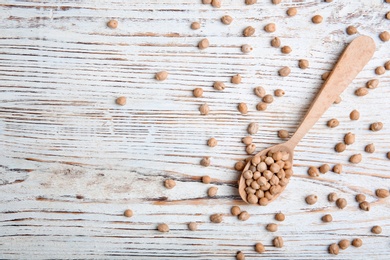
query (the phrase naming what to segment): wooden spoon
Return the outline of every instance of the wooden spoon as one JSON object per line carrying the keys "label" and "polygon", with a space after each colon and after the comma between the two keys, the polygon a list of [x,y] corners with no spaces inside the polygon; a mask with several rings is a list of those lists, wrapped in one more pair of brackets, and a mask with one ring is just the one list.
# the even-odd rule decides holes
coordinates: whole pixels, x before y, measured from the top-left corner
{"label": "wooden spoon", "polygon": [[[369,61],[373,55],[376,47],[373,39],[367,36],[360,36],[352,41],[346,48],[339,58],[339,59],[329,76],[322,86],[308,110],[308,111],[303,120],[294,134],[289,140],[284,143],[276,145],[259,152],[256,156],[261,156],[266,155],[270,150],[273,154],[278,151],[289,153],[289,160],[292,166],[294,149],[300,141],[336,99],[346,88]],[[239,193],[242,199],[248,203],[247,198],[245,178],[244,178],[242,173],[239,182]],[[286,185],[281,187],[277,194],[274,194],[272,199],[268,200],[268,203],[276,199],[286,187]],[[244,172],[250,168],[251,164],[251,158],[247,158],[249,159],[243,171]]]}

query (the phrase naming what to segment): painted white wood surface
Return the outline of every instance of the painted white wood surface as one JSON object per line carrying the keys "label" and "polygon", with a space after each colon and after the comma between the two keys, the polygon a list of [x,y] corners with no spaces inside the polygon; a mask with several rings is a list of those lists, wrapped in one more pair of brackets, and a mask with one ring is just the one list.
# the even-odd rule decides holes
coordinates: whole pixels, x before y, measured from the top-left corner
{"label": "painted white wood surface", "polygon": [[[239,249],[249,258],[290,259],[385,259],[390,254],[390,198],[378,200],[374,194],[375,188],[390,188],[390,161],[385,156],[390,150],[390,71],[380,76],[374,75],[374,69],[390,59],[389,44],[380,41],[377,34],[390,28],[390,21],[383,17],[390,9],[390,5],[380,0],[365,1],[335,0],[331,3],[309,0],[282,1],[278,6],[264,0],[248,7],[240,0],[225,0],[220,10],[201,4],[199,0],[15,1],[2,0],[0,7],[0,259],[80,258],[107,259],[112,258],[141,259],[164,258],[233,259]],[[259,149],[281,142],[275,133],[280,129],[294,131],[322,83],[321,74],[331,69],[345,45],[356,36],[347,36],[344,29],[349,25],[357,25],[359,33],[373,37],[377,45],[377,50],[372,60],[342,95],[343,102],[331,107],[297,147],[294,164],[295,175],[279,199],[266,207],[244,205],[239,199],[236,183],[239,174],[233,169],[234,163],[246,157],[241,138],[245,136],[248,123],[259,122],[261,127],[254,140]],[[286,95],[275,100],[266,111],[256,111],[255,106],[260,100],[253,93],[253,88],[260,85],[271,93],[278,88],[285,89]],[[306,172],[309,166],[319,166],[324,163],[343,163],[343,174],[330,173],[311,179]],[[361,248],[348,248],[335,257],[327,253],[328,244],[359,237],[364,241]],[[380,79],[380,86],[364,97],[356,97],[353,92],[371,78]],[[339,155],[332,148],[348,132],[356,133],[356,142]],[[280,210],[287,215],[276,233],[266,232],[265,227]],[[231,205],[239,205],[251,214],[249,221],[241,222],[229,214]],[[325,199],[331,191],[348,200],[348,206],[342,211]],[[294,51],[287,56],[269,45],[273,36],[281,37],[282,45],[290,45]],[[372,206],[369,212],[360,211],[353,197],[363,192]],[[284,237],[285,245],[282,249],[273,248],[271,240],[276,235]],[[163,82],[154,81],[154,72],[169,70],[169,78]],[[247,116],[239,114],[236,107],[239,102],[246,102],[251,110]],[[363,161],[355,166],[348,163],[349,155],[363,153]],[[379,132],[368,131],[368,126],[374,121],[382,121],[385,127]],[[224,221],[220,224],[210,223],[209,216],[214,213],[224,213]],[[256,28],[255,36],[246,38],[241,36],[243,28],[250,25]],[[290,66],[293,72],[286,78],[278,77],[277,70],[283,66]],[[209,38],[211,46],[202,52],[195,46],[202,38]],[[174,178],[178,185],[172,190],[164,189],[162,182],[167,178]],[[316,193],[320,200],[313,206],[305,205],[304,197]],[[205,193],[210,185],[219,187],[217,198],[209,199]],[[257,242],[265,243],[267,252],[261,255],[254,252],[253,245]],[[269,22],[275,22],[278,30],[270,35],[261,29]],[[224,81],[228,87],[222,92],[215,91],[211,86],[217,80]],[[219,19],[224,13],[235,18],[230,26],[222,25]],[[239,72],[244,79],[240,85],[229,84],[230,77]],[[211,110],[208,116],[199,115],[198,106],[207,102]],[[168,223],[172,231],[165,233],[156,232],[157,223]],[[310,68],[302,70],[297,67],[297,61],[303,58],[310,60]],[[106,22],[113,17],[120,22],[116,31],[106,27]],[[324,16],[323,24],[313,25],[310,20],[315,13]],[[349,114],[354,108],[361,112],[360,121],[350,121]],[[325,124],[330,118],[339,118],[340,126],[330,129]],[[127,105],[119,108],[114,101],[120,95],[127,96]],[[185,225],[190,221],[199,222],[199,230],[191,233]],[[251,44],[255,49],[245,56],[240,50],[241,44]],[[191,91],[196,87],[204,87],[203,98],[194,98]],[[209,137],[216,137],[220,143],[214,148],[207,147],[206,142]],[[285,12],[291,6],[299,8],[296,17],[286,17]],[[206,168],[199,165],[202,156],[210,156],[212,164]],[[201,184],[200,177],[204,175],[210,175],[214,179],[211,185]],[[377,150],[372,154],[364,153],[364,145],[374,143]],[[379,236],[370,232],[372,225],[380,225],[384,231]],[[321,215],[331,213],[335,221],[322,224]],[[193,21],[202,22],[202,29],[195,31],[188,28]],[[135,211],[131,219],[121,216],[128,207]]]}

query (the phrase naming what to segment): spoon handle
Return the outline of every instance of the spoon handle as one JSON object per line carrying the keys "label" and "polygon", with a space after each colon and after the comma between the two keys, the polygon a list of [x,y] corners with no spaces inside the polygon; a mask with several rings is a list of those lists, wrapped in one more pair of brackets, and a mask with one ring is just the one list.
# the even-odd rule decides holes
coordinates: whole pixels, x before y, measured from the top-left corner
{"label": "spoon handle", "polygon": [[328,78],[324,83],[318,93],[308,110],[308,111],[295,133],[288,142],[293,149],[337,98],[347,87],[369,61],[373,55],[376,47],[373,39],[367,36],[360,36],[352,41],[346,48],[339,58]]}

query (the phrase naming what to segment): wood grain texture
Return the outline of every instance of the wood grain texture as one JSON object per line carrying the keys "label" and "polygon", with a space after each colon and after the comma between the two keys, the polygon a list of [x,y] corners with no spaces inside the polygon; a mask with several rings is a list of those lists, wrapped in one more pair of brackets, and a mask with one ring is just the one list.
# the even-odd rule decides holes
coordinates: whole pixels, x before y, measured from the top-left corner
{"label": "wood grain texture", "polygon": [[[364,246],[342,250],[336,259],[384,259],[389,255],[390,213],[389,199],[378,199],[373,192],[378,188],[390,188],[390,161],[385,156],[390,150],[390,103],[390,71],[380,76],[374,75],[374,69],[390,59],[389,44],[380,41],[377,34],[389,28],[390,21],[383,18],[390,6],[380,0],[365,1],[335,0],[331,3],[311,0],[285,0],[279,6],[263,1],[248,7],[242,1],[225,0],[220,10],[202,4],[197,0],[18,1],[0,1],[0,258],[5,259],[112,259],[194,258],[201,259],[233,259],[238,250],[244,251],[248,258],[291,259],[320,259],[335,258],[327,253],[327,246],[342,239],[362,238]],[[247,156],[241,140],[250,122],[259,122],[261,127],[253,139],[259,150],[281,142],[276,133],[280,129],[294,131],[322,83],[321,74],[330,70],[347,43],[357,36],[347,36],[344,29],[349,25],[356,25],[359,33],[373,37],[377,46],[375,56],[342,95],[342,102],[330,108],[296,148],[294,158],[294,176],[280,198],[267,207],[248,206],[240,202],[236,182],[239,175],[233,168],[235,163]],[[270,93],[279,88],[285,89],[286,95],[275,100],[266,111],[256,111],[255,106],[261,100],[253,94],[253,88],[260,85]],[[308,166],[319,166],[324,163],[343,165],[343,173],[339,175],[330,172],[317,178],[310,178],[306,173]],[[334,146],[348,132],[356,133],[356,142],[340,154],[334,153]],[[363,97],[354,96],[354,91],[373,78],[378,78],[381,84]],[[274,213],[282,211],[287,215],[276,233],[266,232],[265,225],[273,221]],[[251,218],[244,223],[229,214],[231,205],[239,205],[251,214]],[[343,211],[325,199],[331,191],[348,200],[348,205]],[[360,211],[353,197],[363,192],[372,206],[369,212]],[[289,45],[293,51],[286,56],[268,43],[275,36],[281,37],[282,45]],[[168,80],[162,82],[154,81],[154,74],[162,69],[169,72]],[[209,223],[209,215],[222,212],[225,220],[220,224]],[[364,161],[355,165],[348,163],[348,157],[356,153],[362,153]],[[250,112],[243,117],[236,109],[238,102],[247,102]],[[320,200],[313,206],[305,205],[304,198],[315,192]],[[278,235],[284,238],[285,246],[280,249],[272,247],[272,238]],[[383,130],[374,133],[368,130],[370,124],[377,121],[385,123]],[[278,30],[270,35],[261,29],[269,22],[275,22]],[[283,66],[290,66],[292,71],[288,77],[280,78],[276,72]],[[164,188],[163,181],[168,178],[176,179],[177,185],[172,191]],[[235,18],[229,27],[220,23],[220,17],[226,13]],[[242,30],[250,25],[256,28],[254,37],[242,37]],[[203,38],[209,38],[210,48],[201,51],[195,46]],[[257,241],[266,245],[266,253],[259,255],[252,248]],[[210,186],[218,186],[218,197],[210,199],[205,193]],[[165,233],[156,232],[156,226],[163,222],[168,223],[172,231]],[[212,89],[213,81],[224,81],[227,86],[223,92]],[[206,102],[210,107],[210,115],[201,116],[197,108]],[[323,24],[313,25],[310,19],[315,13],[324,16]],[[230,84],[230,77],[239,72],[244,80],[238,85]],[[303,71],[296,64],[302,58],[310,60],[310,67]],[[203,156],[211,156],[211,167],[202,167],[198,163]],[[348,115],[355,108],[362,114],[359,121],[351,121]],[[241,44],[251,44],[255,50],[249,54],[241,54]],[[325,125],[330,118],[338,118],[341,125],[332,129]],[[108,19],[117,19],[120,23],[116,30],[106,28]],[[115,104],[115,99],[122,95],[127,97],[127,106],[121,107]],[[288,18],[285,13],[290,6],[298,7],[298,15]],[[194,98],[191,91],[196,87],[203,87],[203,98]],[[186,224],[191,221],[199,222],[199,231],[188,231]],[[321,215],[331,212],[334,222],[322,224]],[[364,153],[364,146],[373,142],[377,150],[372,154]],[[215,137],[220,143],[212,149],[205,144],[210,137]],[[212,184],[206,185],[199,182],[202,175],[212,176]],[[384,231],[379,235],[370,233],[372,225],[380,225]],[[195,31],[189,28],[192,21],[201,21],[202,29]],[[121,216],[127,207],[135,211],[132,219]]]}

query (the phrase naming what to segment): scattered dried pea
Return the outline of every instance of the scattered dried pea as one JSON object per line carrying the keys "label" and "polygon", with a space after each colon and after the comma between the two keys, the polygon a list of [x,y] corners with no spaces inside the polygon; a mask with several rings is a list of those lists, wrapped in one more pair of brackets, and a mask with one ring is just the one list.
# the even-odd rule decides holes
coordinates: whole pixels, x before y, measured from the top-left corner
{"label": "scattered dried pea", "polygon": [[288,66],[284,66],[286,67],[282,67],[281,70],[280,68],[278,72],[280,76],[284,77],[288,76],[291,72],[291,70]]}
{"label": "scattered dried pea", "polygon": [[255,246],[255,251],[258,253],[263,253],[265,252],[265,248],[263,244],[261,243],[256,243]]}
{"label": "scattered dried pea", "polygon": [[297,13],[297,8],[293,7],[290,8],[286,11],[287,15],[291,17],[296,15]]}
{"label": "scattered dried pea", "polygon": [[201,25],[199,22],[192,22],[190,28],[194,30],[196,30],[200,29]]}
{"label": "scattered dried pea", "polygon": [[112,29],[116,29],[118,26],[118,21],[113,19],[114,20],[111,20],[107,22],[107,26]]}
{"label": "scattered dried pea", "polygon": [[199,111],[201,115],[208,115],[209,113],[209,106],[207,104],[203,104],[199,107]]}
{"label": "scattered dried pea", "polygon": [[195,88],[193,91],[193,96],[196,97],[202,97],[203,93],[203,89],[201,88]]}
{"label": "scattered dried pea", "polygon": [[207,195],[210,197],[215,197],[217,195],[218,189],[217,187],[210,187],[207,192]]}
{"label": "scattered dried pea", "polygon": [[288,54],[292,52],[292,50],[290,46],[284,46],[281,48],[281,52],[284,54]]}
{"label": "scattered dried pea", "polygon": [[320,15],[316,15],[312,17],[312,21],[314,24],[318,24],[322,22],[323,21],[323,17]]}
{"label": "scattered dried pea", "polygon": [[272,47],[279,48],[281,44],[281,41],[279,37],[274,37],[271,41],[271,45]]}
{"label": "scattered dried pea", "polygon": [[318,177],[319,175],[319,171],[317,167],[311,166],[310,166],[308,170],[308,175],[312,177]]}
{"label": "scattered dried pea", "polygon": [[332,171],[338,174],[341,174],[342,170],[342,165],[341,164],[337,164],[333,167]]}
{"label": "scattered dried pea", "polygon": [[133,216],[133,211],[130,209],[126,209],[124,212],[124,216],[129,218]]}
{"label": "scattered dried pea", "polygon": [[245,260],[245,255],[242,251],[238,251],[236,255],[236,259],[239,260]]}
{"label": "scattered dried pea", "polygon": [[232,76],[231,81],[231,83],[236,84],[240,84],[242,79],[241,75],[239,74],[235,74],[237,75]]}
{"label": "scattered dried pea", "polygon": [[287,139],[289,136],[289,132],[286,130],[279,130],[278,133],[278,137],[282,139]]}
{"label": "scattered dried pea", "polygon": [[211,160],[210,162],[210,157],[203,157],[200,162],[200,165],[205,166],[203,167],[207,167],[210,166]]}
{"label": "scattered dried pea", "polygon": [[340,249],[344,250],[350,246],[350,241],[346,239],[343,239],[339,241],[338,245]]}
{"label": "scattered dried pea", "polygon": [[354,238],[356,239],[353,239],[351,244],[353,245],[351,246],[357,247],[361,247],[363,243],[363,241],[359,238]]}
{"label": "scattered dried pea", "polygon": [[255,95],[259,97],[259,98],[263,98],[266,94],[266,93],[265,89],[261,86],[257,86],[259,87],[255,87],[254,90]]}
{"label": "scattered dried pea", "polygon": [[340,209],[344,209],[347,205],[347,203],[346,199],[342,198],[338,198],[336,201],[337,208],[338,206]]}
{"label": "scattered dried pea", "polygon": [[256,149],[256,145],[252,143],[252,144],[247,145],[245,150],[248,155],[251,154],[253,154]]}
{"label": "scattered dried pea", "polygon": [[321,217],[323,218],[321,218],[323,222],[329,222],[333,221],[332,215],[331,214],[327,214],[323,216]]}
{"label": "scattered dried pea", "polygon": [[210,221],[214,223],[221,223],[223,221],[223,217],[222,214],[212,214],[210,217]]}
{"label": "scattered dried pea", "polygon": [[157,226],[158,231],[163,232],[169,232],[169,230],[170,230],[168,225],[164,223],[162,223]]}
{"label": "scattered dried pea", "polygon": [[202,181],[204,184],[208,184],[212,181],[211,180],[210,176],[204,175],[206,176],[202,176]]}
{"label": "scattered dried pea", "polygon": [[384,66],[386,70],[390,70],[390,61],[387,61],[384,65]]}
{"label": "scattered dried pea", "polygon": [[266,110],[268,105],[267,104],[263,102],[259,102],[256,106],[256,109],[259,111],[264,111]]}
{"label": "scattered dried pea", "polygon": [[365,211],[369,211],[370,209],[370,205],[367,201],[363,201],[359,203],[359,208]]}
{"label": "scattered dried pea", "polygon": [[204,38],[206,39],[202,39],[198,44],[198,48],[201,50],[208,48],[210,44],[208,39]]}
{"label": "scattered dried pea", "polygon": [[115,103],[121,106],[127,105],[126,104],[127,98],[123,96],[119,97],[115,100]]}
{"label": "scattered dried pea", "polygon": [[222,5],[222,1],[220,0],[212,0],[211,5],[216,8],[220,8]]}
{"label": "scattered dried pea", "polygon": [[268,223],[266,227],[267,231],[271,232],[275,232],[279,229],[278,228],[277,224],[273,223]]}
{"label": "scattered dried pea", "polygon": [[375,145],[372,143],[365,146],[365,152],[370,153],[374,153],[375,151]]}
{"label": "scattered dried pea", "polygon": [[269,94],[265,95],[262,99],[263,102],[269,104],[273,102],[273,96]]}
{"label": "scattered dried pea", "polygon": [[232,17],[228,15],[225,15],[221,17],[221,22],[226,25],[230,25],[232,23],[233,19]]}
{"label": "scattered dried pea", "polygon": [[258,2],[256,1],[258,0],[245,0],[245,4],[248,5],[252,5]]}
{"label": "scattered dried pea", "polygon": [[168,75],[168,72],[166,71],[161,71],[157,73],[156,72],[155,79],[159,81],[163,81],[167,79]]}
{"label": "scattered dried pea", "polygon": [[167,189],[171,189],[175,187],[176,185],[176,184],[175,180],[171,179],[168,179],[164,181],[164,185]]}
{"label": "scattered dried pea", "polygon": [[368,89],[365,87],[361,87],[357,89],[356,88],[355,95],[358,96],[364,96],[368,94]]}
{"label": "scattered dried pea", "polygon": [[318,198],[317,197],[316,195],[310,195],[306,197],[305,200],[307,204],[312,205],[316,203]]}
{"label": "scattered dried pea", "polygon": [[249,124],[247,128],[247,130],[248,134],[253,135],[257,133],[259,129],[259,124],[254,122],[253,122]]}
{"label": "scattered dried pea", "polygon": [[355,110],[351,111],[350,115],[350,119],[353,120],[358,120],[360,117],[360,113],[358,112],[360,111]]}
{"label": "scattered dried pea", "polygon": [[323,164],[321,167],[320,165],[319,172],[323,174],[327,173],[330,169],[330,168],[329,164]]}
{"label": "scattered dried pea", "polygon": [[213,147],[217,146],[218,142],[215,138],[210,138],[207,143],[207,144],[209,147]]}
{"label": "scattered dried pea", "polygon": [[192,231],[196,231],[198,228],[198,226],[196,222],[192,222],[188,223],[188,229]]}
{"label": "scattered dried pea", "polygon": [[334,118],[332,119],[327,122],[327,126],[331,128],[337,127],[339,125],[339,121],[336,119]]}
{"label": "scattered dried pea", "polygon": [[357,33],[357,28],[354,26],[351,25],[347,27],[346,31],[348,35],[352,35]]}
{"label": "scattered dried pea", "polygon": [[266,25],[265,24],[264,30],[267,32],[271,33],[276,31],[276,25],[274,23],[270,23]]}
{"label": "scattered dried pea", "polygon": [[362,159],[362,155],[360,154],[355,154],[353,155],[349,158],[349,160],[350,162],[356,164],[360,163]]}
{"label": "scattered dried pea", "polygon": [[220,91],[225,89],[225,85],[224,83],[220,81],[216,81],[215,83],[214,81],[213,87],[215,90],[219,90]]}
{"label": "scattered dried pea", "polygon": [[385,66],[378,66],[375,70],[375,74],[379,75],[383,75],[386,71],[387,70],[383,67]]}
{"label": "scattered dried pea", "polygon": [[249,219],[250,218],[250,214],[246,211],[242,211],[238,216],[238,219],[242,221],[245,221]]}
{"label": "scattered dried pea", "polygon": [[253,48],[252,46],[248,44],[245,44],[241,46],[241,51],[246,54],[246,53],[250,53],[253,49]]}
{"label": "scattered dried pea", "polygon": [[339,104],[342,100],[340,96],[339,96],[335,99],[334,104]]}
{"label": "scattered dried pea", "polygon": [[379,234],[382,233],[382,228],[380,226],[376,225],[377,226],[373,226],[371,230],[371,232],[375,234]]}
{"label": "scattered dried pea", "polygon": [[329,247],[328,250],[330,254],[338,255],[339,253],[339,247],[336,243],[332,243]]}
{"label": "scattered dried pea", "polygon": [[254,35],[255,33],[255,28],[251,26],[246,27],[243,31],[243,36],[245,37],[249,37]]}
{"label": "scattered dried pea", "polygon": [[356,202],[360,203],[366,200],[366,196],[363,194],[357,194],[355,197]]}
{"label": "scattered dried pea", "polygon": [[298,63],[299,68],[304,69],[305,69],[309,67],[309,61],[305,59],[300,59]]}
{"label": "scattered dried pea", "polygon": [[241,210],[239,206],[233,206],[231,209],[231,214],[234,216],[238,216],[241,212]]}
{"label": "scattered dried pea", "polygon": [[237,163],[236,161],[235,167],[234,165],[235,170],[240,171],[242,171],[245,167],[246,164],[245,161],[238,161]]}
{"label": "scattered dried pea", "polygon": [[211,4],[212,0],[202,0],[202,3],[205,4]]}
{"label": "scattered dried pea", "polygon": [[246,103],[243,102],[239,104],[237,108],[240,113],[244,115],[248,113],[248,108]]}
{"label": "scattered dried pea", "polygon": [[386,42],[390,40],[390,33],[387,31],[383,31],[383,32],[379,34],[379,38],[384,42]]}
{"label": "scattered dried pea", "polygon": [[355,134],[354,134],[350,132],[348,133],[344,136],[344,141],[346,145],[350,145],[354,143],[355,141]]}
{"label": "scattered dried pea", "polygon": [[330,202],[334,202],[338,199],[338,195],[334,192],[330,193],[328,195],[328,201]]}
{"label": "scattered dried pea", "polygon": [[390,193],[389,190],[385,189],[376,189],[375,193],[377,197],[381,198],[385,198],[389,197],[390,194],[388,193]]}
{"label": "scattered dried pea", "polygon": [[376,131],[380,131],[383,127],[383,123],[381,122],[374,122],[376,123],[372,123],[370,126],[370,130],[376,132]]}
{"label": "scattered dried pea", "polygon": [[272,3],[276,5],[281,3],[281,0],[272,0]]}
{"label": "scattered dried pea", "polygon": [[386,19],[390,20],[390,11],[388,13],[387,11],[385,18],[386,16]]}
{"label": "scattered dried pea", "polygon": [[274,238],[273,241],[273,245],[278,248],[282,248],[284,243],[283,240],[283,238],[279,236],[278,236]]}
{"label": "scattered dried pea", "polygon": [[335,151],[339,153],[343,152],[344,150],[345,152],[346,146],[343,142],[339,142],[341,143],[337,143],[335,147]]}
{"label": "scattered dried pea", "polygon": [[378,87],[379,81],[378,79],[371,79],[373,80],[369,80],[366,84],[366,87],[370,89],[373,89]]}
{"label": "scattered dried pea", "polygon": [[274,91],[274,95],[277,97],[281,97],[285,95],[285,91],[281,89],[277,89]]}
{"label": "scattered dried pea", "polygon": [[274,220],[280,221],[284,221],[285,219],[285,215],[282,213],[276,213],[274,218],[276,219]]}

